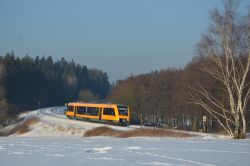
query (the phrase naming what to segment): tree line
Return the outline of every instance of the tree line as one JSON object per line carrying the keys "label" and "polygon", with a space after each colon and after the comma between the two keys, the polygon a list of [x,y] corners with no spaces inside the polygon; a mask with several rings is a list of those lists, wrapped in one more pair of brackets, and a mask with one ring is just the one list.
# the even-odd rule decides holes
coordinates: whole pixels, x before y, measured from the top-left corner
{"label": "tree line", "polygon": [[[123,103],[129,105],[132,112],[132,123],[140,122],[142,117],[143,124],[150,123],[153,125],[165,125],[171,128],[175,128],[196,131],[203,130],[203,116],[206,116],[206,128],[207,132],[217,132],[222,130],[222,129],[215,119],[207,112],[192,102],[193,93],[190,87],[197,88],[201,85],[214,95],[222,97],[223,95],[219,81],[212,78],[208,73],[204,73],[201,69],[204,65],[208,65],[210,61],[209,61],[208,57],[197,56],[184,68],[179,69],[175,68],[156,71],[147,74],[143,74],[135,76],[131,76],[127,79],[118,81],[116,85],[113,88],[108,97],[109,100],[118,103]],[[250,121],[250,111],[247,115],[247,120]],[[248,74],[247,82],[250,82],[250,74]],[[241,57],[244,62],[247,56]],[[249,102],[247,108],[250,108]]]}
{"label": "tree line", "polygon": [[41,107],[45,107],[59,105],[64,105],[65,102],[81,100],[84,100],[86,96],[86,92],[91,93],[92,98],[105,98],[109,92],[111,86],[108,80],[107,73],[97,69],[89,69],[83,65],[77,64],[73,61],[68,61],[62,58],[60,60],[54,61],[51,56],[45,57],[40,57],[32,58],[28,56],[21,58],[15,56],[13,52],[5,54],[7,55],[0,58],[0,119],[6,119],[6,117],[12,117],[22,111],[36,109]]}

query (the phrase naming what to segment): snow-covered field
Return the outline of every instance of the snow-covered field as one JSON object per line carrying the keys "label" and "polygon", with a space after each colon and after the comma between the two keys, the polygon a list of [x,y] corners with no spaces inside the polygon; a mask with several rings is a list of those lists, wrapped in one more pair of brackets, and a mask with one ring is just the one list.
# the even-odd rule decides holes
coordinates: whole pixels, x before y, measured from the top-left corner
{"label": "snow-covered field", "polygon": [[[41,121],[32,126],[30,131],[22,135],[14,135],[7,137],[0,137],[0,166],[51,166],[58,165],[63,166],[104,165],[140,165],[185,166],[199,166],[203,165],[216,166],[250,166],[250,140],[234,140],[213,135],[197,134],[198,136],[191,138],[180,139],[170,138],[115,138],[101,137],[87,138],[82,136],[87,130],[104,125],[102,124],[85,122],[66,119],[63,113],[64,107],[49,108],[43,109],[19,115],[25,119],[32,117],[38,117]],[[133,130],[135,126],[126,127],[112,126],[108,126],[120,130]]]}
{"label": "snow-covered field", "polygon": [[185,166],[214,166],[250,166],[250,142],[245,140],[238,141],[234,140],[196,139],[142,138],[129,138],[125,139],[111,138],[91,138],[69,137],[60,138],[60,137],[8,137],[4,138],[0,138],[0,166],[52,166],[56,165],[65,166],[81,166],[85,165],[89,166],[102,165],[102,166],[109,165],[120,165],[140,165]]}

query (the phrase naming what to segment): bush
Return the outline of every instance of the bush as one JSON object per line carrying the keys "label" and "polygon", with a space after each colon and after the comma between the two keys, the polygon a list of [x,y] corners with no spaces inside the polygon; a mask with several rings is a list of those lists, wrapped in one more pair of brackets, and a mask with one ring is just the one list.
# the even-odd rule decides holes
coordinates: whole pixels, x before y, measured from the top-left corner
{"label": "bush", "polygon": [[193,136],[191,134],[178,132],[162,129],[146,129],[140,128],[142,129],[138,129],[127,131],[123,131],[112,129],[108,127],[98,127],[87,131],[84,135],[85,137],[102,136],[107,136],[119,138],[138,137],[169,137],[182,138],[189,137]]}

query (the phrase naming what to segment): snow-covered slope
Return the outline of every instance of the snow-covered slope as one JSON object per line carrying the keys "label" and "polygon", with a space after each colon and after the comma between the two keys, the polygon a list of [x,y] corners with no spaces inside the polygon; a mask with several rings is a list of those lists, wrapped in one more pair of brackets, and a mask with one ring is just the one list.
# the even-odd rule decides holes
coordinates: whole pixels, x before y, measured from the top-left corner
{"label": "snow-covered slope", "polygon": [[[54,107],[44,108],[37,110],[20,114],[19,118],[23,120],[17,124],[10,126],[3,130],[7,130],[12,128],[18,125],[26,120],[33,118],[38,118],[39,120],[40,121],[30,125],[29,128],[28,132],[22,133],[14,134],[11,136],[42,137],[40,136],[52,137],[57,136],[64,137],[73,136],[82,137],[86,131],[90,130],[97,127],[103,126],[107,126],[110,128],[118,130],[133,130],[137,128],[140,128],[140,126],[133,126],[133,125],[126,127],[110,125],[106,125],[106,124],[83,121],[67,119],[64,113],[65,109],[67,109],[63,106],[59,106],[61,107]],[[174,130],[170,130],[172,131],[191,134],[192,135],[196,138],[211,139],[228,139],[229,137],[221,135],[202,133],[184,131]],[[150,128],[148,127],[143,127],[146,128]]]}
{"label": "snow-covered slope", "polygon": [[[140,126],[132,126],[132,125],[127,127],[108,125],[100,123],[96,123],[76,120],[67,119],[65,115],[64,114],[65,108],[66,107],[62,106],[60,107],[56,107],[44,108],[37,110],[20,114],[18,118],[23,119],[23,121],[34,118],[38,118],[40,120],[39,121],[35,123],[30,125],[29,128],[28,132],[27,132],[20,134],[13,134],[12,136],[40,137],[43,136],[49,137],[58,136],[62,137],[73,136],[78,136],[82,137],[86,131],[90,130],[97,127],[103,126],[107,126],[110,128],[118,130],[133,130],[137,128],[140,128]],[[219,135],[209,134],[205,133],[189,132],[185,131],[173,130],[176,132],[187,133],[192,135],[197,138],[212,139],[227,139],[230,137]],[[16,125],[20,125],[21,121]],[[11,128],[15,125],[8,127]],[[146,128],[150,128],[148,127],[143,127]]]}
{"label": "snow-covered slope", "polygon": [[39,122],[35,124],[30,126],[30,131],[24,134],[14,136],[51,136],[83,136],[85,132],[91,129],[102,126],[108,126],[111,128],[119,130],[131,130],[134,128],[127,127],[115,126],[102,124],[100,123],[95,123],[83,121],[73,120],[67,119],[65,115],[64,116],[65,107],[51,107],[49,108],[45,108],[21,114],[20,118],[26,119],[34,117],[38,117],[40,120]]}

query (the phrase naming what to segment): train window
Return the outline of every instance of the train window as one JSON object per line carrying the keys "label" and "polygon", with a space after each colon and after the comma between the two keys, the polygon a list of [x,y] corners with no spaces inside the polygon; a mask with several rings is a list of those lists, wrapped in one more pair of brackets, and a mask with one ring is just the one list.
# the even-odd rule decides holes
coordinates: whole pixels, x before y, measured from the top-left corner
{"label": "train window", "polygon": [[79,106],[81,107],[77,107],[77,114],[86,114],[86,107],[85,107]]}
{"label": "train window", "polygon": [[99,108],[97,107],[88,107],[87,110],[87,114],[93,116],[98,116],[99,112]]}
{"label": "train window", "polygon": [[115,116],[115,113],[114,108],[104,108],[103,110],[103,114],[106,115],[110,115]]}
{"label": "train window", "polygon": [[73,112],[74,108],[73,110],[74,107],[72,106],[68,106],[67,109],[68,112]]}
{"label": "train window", "polygon": [[124,106],[118,106],[119,115],[126,116],[128,116],[128,107]]}

